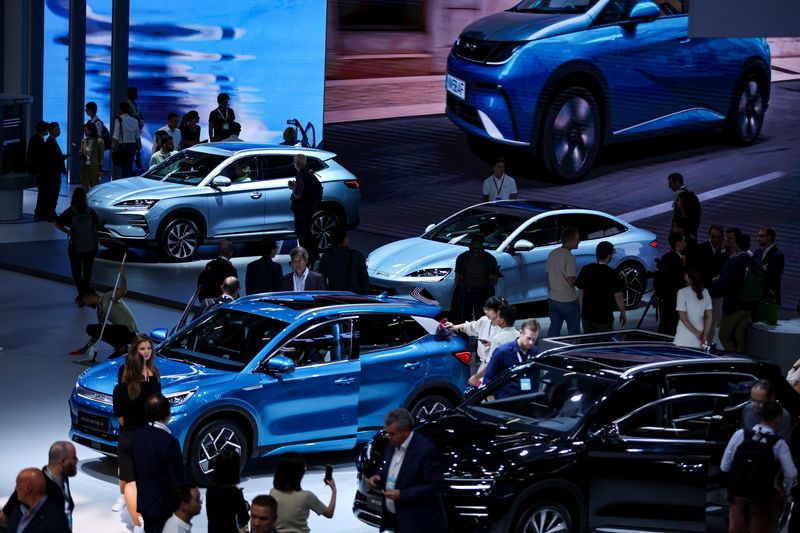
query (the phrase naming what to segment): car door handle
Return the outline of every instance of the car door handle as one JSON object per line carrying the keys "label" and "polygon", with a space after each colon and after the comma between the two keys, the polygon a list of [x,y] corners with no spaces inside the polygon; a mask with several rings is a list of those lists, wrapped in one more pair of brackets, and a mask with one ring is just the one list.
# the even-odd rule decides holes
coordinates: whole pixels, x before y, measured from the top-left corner
{"label": "car door handle", "polygon": [[251,193],[250,197],[254,199],[258,199],[262,197],[262,193],[260,192],[255,192]]}
{"label": "car door handle", "polygon": [[348,378],[341,378],[334,381],[335,384],[342,386],[348,386],[354,383],[355,382],[355,378],[351,377],[346,377]]}
{"label": "car door handle", "polygon": [[414,361],[416,362],[412,362],[406,363],[404,364],[404,368],[410,370],[415,370],[420,368],[422,363]]}
{"label": "car door handle", "polygon": [[685,44],[689,43],[692,39],[690,37],[686,36],[679,39],[679,44]]}

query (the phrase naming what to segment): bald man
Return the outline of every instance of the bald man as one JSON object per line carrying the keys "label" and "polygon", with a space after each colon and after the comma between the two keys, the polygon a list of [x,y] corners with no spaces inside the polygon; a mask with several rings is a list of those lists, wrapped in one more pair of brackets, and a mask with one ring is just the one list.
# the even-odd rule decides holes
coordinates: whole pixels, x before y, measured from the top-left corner
{"label": "bald man", "polygon": [[[45,493],[49,500],[59,503],[66,517],[69,528],[71,529],[74,505],[69,484],[69,478],[76,476],[78,459],[74,445],[68,441],[57,441],[51,445],[48,455],[48,463],[41,471],[45,477]],[[16,492],[11,496],[0,514],[0,525],[6,524],[13,511],[19,504],[19,499]]]}
{"label": "bald man", "polygon": [[16,496],[17,502],[8,517],[8,531],[15,533],[70,533],[70,528],[64,510],[63,502],[60,502],[46,494],[46,476],[41,470],[33,467],[21,470],[16,479]]}

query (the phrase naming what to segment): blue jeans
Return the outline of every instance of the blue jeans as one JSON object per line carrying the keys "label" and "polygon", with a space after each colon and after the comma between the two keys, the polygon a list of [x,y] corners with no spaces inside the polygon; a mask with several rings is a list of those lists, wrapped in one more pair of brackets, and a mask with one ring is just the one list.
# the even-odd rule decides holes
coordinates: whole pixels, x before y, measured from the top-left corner
{"label": "blue jeans", "polygon": [[566,322],[569,335],[576,335],[580,334],[580,305],[578,300],[571,302],[560,302],[550,299],[548,300],[550,324],[547,337],[555,337],[560,336],[563,322]]}

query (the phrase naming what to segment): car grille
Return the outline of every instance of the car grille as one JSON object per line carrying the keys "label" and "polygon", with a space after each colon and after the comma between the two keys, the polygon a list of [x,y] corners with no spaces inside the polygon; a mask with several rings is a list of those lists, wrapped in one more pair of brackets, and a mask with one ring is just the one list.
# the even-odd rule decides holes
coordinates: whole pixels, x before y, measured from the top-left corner
{"label": "car grille", "polygon": [[446,98],[447,108],[454,114],[465,121],[478,127],[483,128],[483,126],[478,116],[477,109],[467,104],[450,94],[448,94]]}
{"label": "car grille", "polygon": [[496,46],[501,43],[490,41],[482,41],[462,36],[459,39],[453,49],[454,54],[458,57],[471,61],[482,63],[486,61]]}
{"label": "car grille", "polygon": [[149,232],[149,227],[146,219],[142,216],[137,215],[130,218],[129,222],[130,226],[142,228],[145,234]]}

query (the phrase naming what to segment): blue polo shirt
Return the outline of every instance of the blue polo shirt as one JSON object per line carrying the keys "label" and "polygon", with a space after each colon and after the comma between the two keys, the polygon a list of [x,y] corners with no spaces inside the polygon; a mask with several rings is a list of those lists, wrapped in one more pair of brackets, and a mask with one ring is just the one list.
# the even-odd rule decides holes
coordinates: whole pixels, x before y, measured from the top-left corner
{"label": "blue polo shirt", "polygon": [[[497,348],[493,353],[485,374],[484,383],[488,383],[493,379],[501,374],[506,370],[519,364],[534,356],[539,352],[535,345],[528,353],[521,352],[516,338],[514,340]],[[500,391],[505,391],[506,386],[496,392],[494,397],[498,398],[510,395],[510,391],[506,394]]]}

